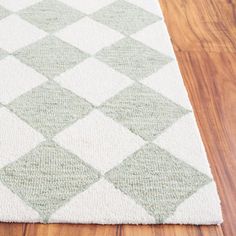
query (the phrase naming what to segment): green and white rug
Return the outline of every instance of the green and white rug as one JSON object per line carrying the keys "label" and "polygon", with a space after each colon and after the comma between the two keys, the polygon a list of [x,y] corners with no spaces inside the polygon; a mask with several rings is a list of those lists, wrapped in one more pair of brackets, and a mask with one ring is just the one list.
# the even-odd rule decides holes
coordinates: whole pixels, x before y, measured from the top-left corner
{"label": "green and white rug", "polygon": [[159,5],[155,0],[0,0],[0,221],[13,222],[57,222],[114,224],[121,223],[144,224],[154,223],[217,224],[222,221],[219,199],[193,113],[178,67]]}

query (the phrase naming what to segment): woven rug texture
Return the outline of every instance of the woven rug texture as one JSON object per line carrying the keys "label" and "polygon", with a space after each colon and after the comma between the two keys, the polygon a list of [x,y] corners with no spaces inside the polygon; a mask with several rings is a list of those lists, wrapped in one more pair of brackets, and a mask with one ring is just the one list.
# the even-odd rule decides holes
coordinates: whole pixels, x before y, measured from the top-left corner
{"label": "woven rug texture", "polygon": [[222,220],[219,198],[193,112],[178,66],[161,10],[158,1],[152,0],[0,0],[0,222],[51,222],[118,224],[122,223],[141,224],[220,224]]}

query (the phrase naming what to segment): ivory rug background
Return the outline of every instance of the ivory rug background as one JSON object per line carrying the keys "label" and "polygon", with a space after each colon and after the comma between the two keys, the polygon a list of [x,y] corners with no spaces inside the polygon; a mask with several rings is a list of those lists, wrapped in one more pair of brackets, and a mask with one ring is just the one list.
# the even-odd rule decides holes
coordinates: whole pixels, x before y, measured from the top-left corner
{"label": "ivory rug background", "polygon": [[159,5],[153,0],[20,0],[0,0],[0,221],[33,222],[108,223],[144,223],[218,224],[222,221],[219,198],[212,177],[191,106],[183,83]]}

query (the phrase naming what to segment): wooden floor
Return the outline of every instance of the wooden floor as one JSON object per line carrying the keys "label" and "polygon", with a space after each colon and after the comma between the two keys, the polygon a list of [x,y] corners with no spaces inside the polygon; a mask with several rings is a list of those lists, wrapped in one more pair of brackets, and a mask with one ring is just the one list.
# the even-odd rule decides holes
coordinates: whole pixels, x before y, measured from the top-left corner
{"label": "wooden floor", "polygon": [[204,143],[206,148],[213,173],[217,183],[222,202],[224,221],[222,226],[163,226],[131,226],[127,225],[117,226],[81,225],[49,225],[35,224],[0,224],[0,236],[71,236],[124,236],[209,236],[232,236],[236,235],[236,0],[160,0],[167,24],[176,53],[182,74],[194,108]]}

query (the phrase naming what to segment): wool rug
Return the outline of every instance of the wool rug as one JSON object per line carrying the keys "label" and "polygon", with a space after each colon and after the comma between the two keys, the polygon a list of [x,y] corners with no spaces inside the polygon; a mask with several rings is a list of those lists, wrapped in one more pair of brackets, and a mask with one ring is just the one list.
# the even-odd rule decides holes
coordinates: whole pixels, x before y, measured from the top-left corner
{"label": "wool rug", "polygon": [[191,106],[185,89],[159,4],[153,0],[0,0],[0,221],[9,222],[50,222],[117,224],[121,223],[142,224],[175,223],[184,224],[217,224],[222,221],[220,203],[217,192]]}

